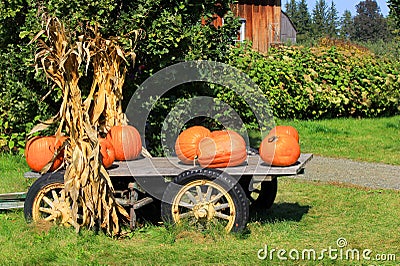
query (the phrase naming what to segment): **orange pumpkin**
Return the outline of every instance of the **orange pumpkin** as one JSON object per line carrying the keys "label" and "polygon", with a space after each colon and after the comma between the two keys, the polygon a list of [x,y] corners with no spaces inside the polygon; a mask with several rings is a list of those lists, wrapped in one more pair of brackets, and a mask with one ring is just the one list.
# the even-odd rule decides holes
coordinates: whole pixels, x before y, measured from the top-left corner
{"label": "orange pumpkin", "polygon": [[109,168],[113,163],[115,159],[115,151],[113,146],[111,143],[111,142],[104,138],[99,138],[100,151],[102,158],[102,163],[105,168]]}
{"label": "orange pumpkin", "polygon": [[295,127],[289,126],[280,125],[275,127],[267,134],[271,137],[275,135],[286,134],[291,136],[295,138],[298,143],[299,141],[299,136],[298,132]]}
{"label": "orange pumpkin", "polygon": [[[68,138],[62,136],[57,142],[55,136],[46,136],[44,137],[38,136],[29,140],[26,145],[25,150],[25,156],[28,166],[34,171],[40,172],[52,159],[56,150],[60,148],[65,140]],[[53,171],[59,168],[63,162],[64,152],[65,151],[61,150],[54,160],[52,165],[48,171]]]}
{"label": "orange pumpkin", "polygon": [[133,126],[127,125],[121,125],[117,126],[112,126],[107,135],[107,140],[109,140],[113,146],[115,151],[115,160],[133,160],[137,158],[141,154],[142,144],[139,132]]}
{"label": "orange pumpkin", "polygon": [[217,168],[222,168],[230,166],[236,166],[242,164],[246,160],[247,156],[246,148],[246,144],[242,136],[237,133],[233,131],[227,130],[229,131],[215,131],[210,134],[210,136],[202,139],[199,144],[199,150],[198,161],[202,167]]}
{"label": "orange pumpkin", "polygon": [[259,150],[259,154],[263,161],[270,165],[277,166],[289,166],[295,163],[298,159],[300,155],[300,146],[296,139],[292,136],[285,134],[277,134],[272,136],[268,135],[261,143]]}
{"label": "orange pumpkin", "polygon": [[175,151],[179,159],[184,163],[191,164],[197,156],[198,152],[198,146],[200,141],[204,138],[210,135],[210,130],[202,126],[193,126],[181,132],[177,139],[175,143]]}

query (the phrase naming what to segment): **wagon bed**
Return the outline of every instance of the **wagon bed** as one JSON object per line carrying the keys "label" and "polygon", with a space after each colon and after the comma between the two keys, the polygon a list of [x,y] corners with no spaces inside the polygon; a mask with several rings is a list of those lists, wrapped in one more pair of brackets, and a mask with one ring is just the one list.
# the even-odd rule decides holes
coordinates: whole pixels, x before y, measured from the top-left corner
{"label": "wagon bed", "polygon": [[[142,158],[131,161],[123,161],[115,162],[108,172],[111,177],[128,176],[139,177],[176,176],[187,170],[194,169],[195,165],[182,164],[177,157],[155,157],[153,158]],[[262,161],[259,155],[253,155],[249,156],[245,163],[239,166],[225,168],[221,170],[232,176],[253,175],[254,180],[266,181],[270,178],[281,176],[297,175],[303,170],[307,162],[311,160],[313,156],[312,154],[301,154],[298,160],[294,165],[285,167],[270,166]],[[27,172],[23,175],[27,178],[37,178],[41,176],[38,172]]]}

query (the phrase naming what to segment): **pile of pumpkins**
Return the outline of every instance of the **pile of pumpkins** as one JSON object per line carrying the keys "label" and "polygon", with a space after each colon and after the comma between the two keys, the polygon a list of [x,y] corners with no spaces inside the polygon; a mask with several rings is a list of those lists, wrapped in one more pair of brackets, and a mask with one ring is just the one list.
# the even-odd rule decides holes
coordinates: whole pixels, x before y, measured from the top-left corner
{"label": "pile of pumpkins", "polygon": [[[99,138],[100,151],[103,164],[105,168],[109,168],[115,160],[125,161],[123,160],[134,160],[141,154],[142,146],[140,135],[135,127],[127,125],[113,126],[108,132],[106,138]],[[25,156],[28,166],[34,171],[40,172],[52,159],[57,150],[58,154],[54,160],[49,170],[50,171],[54,171],[61,166],[64,158],[63,144],[68,138],[64,136],[58,139],[54,136],[37,136],[28,141],[25,148]]]}
{"label": "pile of pumpkins", "polygon": [[[178,157],[183,164],[195,164],[197,160],[201,167],[216,168],[221,168],[240,165],[244,163],[247,157],[246,144],[242,136],[235,132],[230,130],[211,131],[202,126],[193,126],[183,131],[178,137],[175,144],[175,150]],[[260,157],[266,164],[274,166],[289,166],[297,162],[300,155],[299,135],[296,129],[290,126],[275,126],[262,141],[259,150]]]}
{"label": "pile of pumpkins", "polygon": [[[230,130],[220,130],[211,132],[210,130],[202,126],[193,126],[180,133],[175,144],[175,152],[183,164],[192,164],[199,163],[201,167],[216,168],[223,168],[233,166],[237,166],[243,164],[247,158],[246,144],[242,136],[235,132]],[[298,159],[300,155],[299,136],[297,130],[290,126],[275,126],[262,141],[259,150],[259,154],[263,161],[269,165],[276,166],[288,166],[294,164]],[[141,153],[142,147],[140,135],[135,127],[127,125],[112,127],[105,138],[99,138],[100,151],[103,164],[105,168],[109,168],[115,160],[121,161],[137,159]],[[53,171],[59,168],[62,164],[64,158],[63,149],[63,144],[67,139],[67,137],[62,137],[58,139],[54,136],[49,136],[43,137],[38,136],[31,139],[26,143],[25,155],[28,166],[34,171],[40,172],[52,159],[56,151],[59,152],[48,171]]]}

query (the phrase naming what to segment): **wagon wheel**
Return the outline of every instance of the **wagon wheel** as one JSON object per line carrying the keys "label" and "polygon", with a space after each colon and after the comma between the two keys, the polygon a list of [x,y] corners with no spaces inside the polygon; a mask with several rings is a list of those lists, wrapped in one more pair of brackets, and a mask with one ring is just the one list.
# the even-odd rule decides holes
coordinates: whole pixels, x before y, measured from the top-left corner
{"label": "wagon wheel", "polygon": [[255,190],[250,195],[253,199],[254,200],[251,206],[257,209],[267,209],[271,208],[273,204],[277,194],[278,185],[277,178],[274,178],[270,181],[265,181],[261,182]]}
{"label": "wagon wheel", "polygon": [[64,178],[62,174],[56,173],[54,174],[44,175],[35,181],[28,191],[24,206],[24,213],[25,219],[29,222],[36,222],[45,221],[68,226],[73,225],[73,221],[71,215],[71,201],[69,197],[66,197],[64,187]]}
{"label": "wagon wheel", "polygon": [[178,176],[170,183],[165,191],[161,207],[161,215],[166,222],[178,223],[185,222],[200,229],[223,226],[227,232],[231,231],[235,232],[243,230],[247,223],[249,216],[249,206],[245,193],[240,185],[230,176],[220,171],[207,169],[197,169],[184,172]]}

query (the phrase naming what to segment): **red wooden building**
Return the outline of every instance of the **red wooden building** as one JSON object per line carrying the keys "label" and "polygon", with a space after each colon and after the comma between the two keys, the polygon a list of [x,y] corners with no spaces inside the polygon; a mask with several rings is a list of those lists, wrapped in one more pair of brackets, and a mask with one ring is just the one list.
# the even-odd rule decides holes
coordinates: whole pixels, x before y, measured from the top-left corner
{"label": "red wooden building", "polygon": [[[285,31],[282,35],[281,29],[282,29],[282,17],[284,18],[283,22],[288,20],[287,16],[281,11],[281,0],[239,0],[237,3],[232,5],[231,8],[235,15],[240,18],[242,24],[239,33],[238,41],[248,40],[252,41],[254,49],[265,53],[271,45],[280,43],[285,40],[282,40],[281,36],[285,36],[283,39],[287,39],[287,34]],[[214,25],[217,27],[223,24],[222,14],[215,15]],[[283,23],[292,27],[290,29],[291,35],[295,34],[295,30],[292,23]],[[289,27],[283,27],[286,31]],[[292,35],[290,40],[293,40]]]}
{"label": "red wooden building", "polygon": [[241,0],[232,6],[232,10],[236,16],[237,16],[241,19],[242,25],[240,32],[240,40],[244,39],[252,41],[254,49],[262,52],[266,52],[271,44],[280,43],[281,7],[281,0]]}

